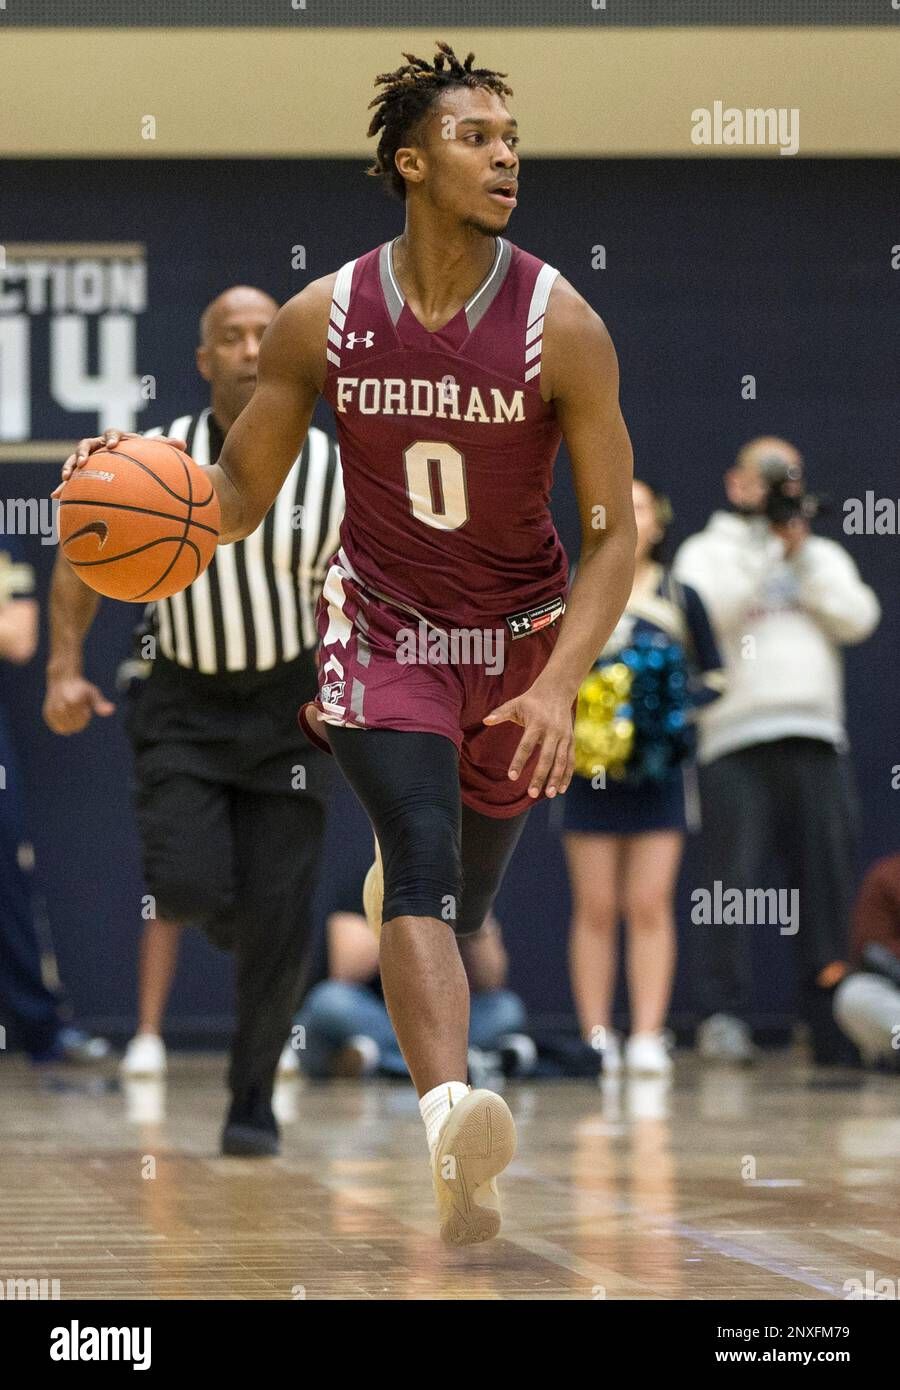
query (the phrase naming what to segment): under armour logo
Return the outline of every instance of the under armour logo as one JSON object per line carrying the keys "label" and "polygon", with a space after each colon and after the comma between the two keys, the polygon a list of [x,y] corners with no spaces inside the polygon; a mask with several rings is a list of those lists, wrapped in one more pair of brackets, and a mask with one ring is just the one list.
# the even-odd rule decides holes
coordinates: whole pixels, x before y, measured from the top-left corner
{"label": "under armour logo", "polygon": [[371,348],[374,343],[374,330],[369,330],[363,335],[352,332],[345,337],[345,346],[350,349],[354,348],[359,341],[367,348]]}
{"label": "under armour logo", "polygon": [[518,632],[527,630],[530,625],[530,620],[526,617],[524,618],[512,618],[511,623],[514,631]]}

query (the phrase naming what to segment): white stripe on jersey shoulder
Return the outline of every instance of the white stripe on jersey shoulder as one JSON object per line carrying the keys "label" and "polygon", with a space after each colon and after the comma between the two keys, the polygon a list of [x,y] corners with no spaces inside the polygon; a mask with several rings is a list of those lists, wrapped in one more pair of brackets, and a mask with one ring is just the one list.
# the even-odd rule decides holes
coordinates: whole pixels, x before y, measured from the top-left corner
{"label": "white stripe on jersey shoulder", "polygon": [[[330,322],[328,334],[328,340],[340,349],[342,341],[342,335],[349,306],[354,268],[358,258],[347,262],[337,272],[333,291],[330,312]],[[330,346],[326,346],[326,359],[335,366],[341,366],[340,356]]]}
{"label": "white stripe on jersey shoulder", "polygon": [[544,315],[552,286],[559,273],[558,269],[544,263],[537,275],[527,316],[525,336],[525,381],[529,381],[538,376],[541,369],[541,356]]}

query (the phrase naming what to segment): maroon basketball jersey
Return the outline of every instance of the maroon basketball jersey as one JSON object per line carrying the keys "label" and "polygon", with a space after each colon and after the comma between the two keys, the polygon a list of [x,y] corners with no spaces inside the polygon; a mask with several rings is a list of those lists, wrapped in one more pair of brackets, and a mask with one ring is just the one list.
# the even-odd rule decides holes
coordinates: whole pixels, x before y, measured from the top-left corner
{"label": "maroon basketball jersey", "polygon": [[336,276],[328,333],[326,397],[336,417],[346,499],[341,541],[345,557],[362,583],[444,625],[481,627],[565,593],[569,566],[548,509],[552,474],[561,436],[553,406],[539,394],[543,317],[556,270],[498,236],[493,265],[485,280],[452,320],[436,333],[425,330],[406,303],[394,274],[390,242],[344,265]]}

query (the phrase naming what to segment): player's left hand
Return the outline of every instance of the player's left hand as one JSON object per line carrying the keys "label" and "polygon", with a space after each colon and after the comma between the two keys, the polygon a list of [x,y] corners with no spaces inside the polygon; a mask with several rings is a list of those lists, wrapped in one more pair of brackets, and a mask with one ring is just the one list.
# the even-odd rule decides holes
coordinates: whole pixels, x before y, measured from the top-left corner
{"label": "player's left hand", "polygon": [[536,747],[540,747],[540,754],[529,784],[528,795],[537,799],[544,790],[549,799],[566,791],[574,772],[574,746],[572,704],[561,693],[545,688],[536,682],[521,695],[504,703],[485,717],[484,724],[493,725],[508,721],[522,725],[524,730],[509,769],[510,780],[517,780]]}

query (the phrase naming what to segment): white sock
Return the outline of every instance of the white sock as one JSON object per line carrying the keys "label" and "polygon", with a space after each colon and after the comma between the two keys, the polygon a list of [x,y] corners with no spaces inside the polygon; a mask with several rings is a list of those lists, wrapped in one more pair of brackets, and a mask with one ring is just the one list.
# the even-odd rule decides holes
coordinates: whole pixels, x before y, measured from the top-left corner
{"label": "white sock", "polygon": [[419,1101],[419,1108],[425,1125],[429,1150],[433,1154],[441,1128],[449,1112],[458,1101],[469,1092],[469,1087],[465,1082],[451,1081],[440,1084],[425,1094]]}

